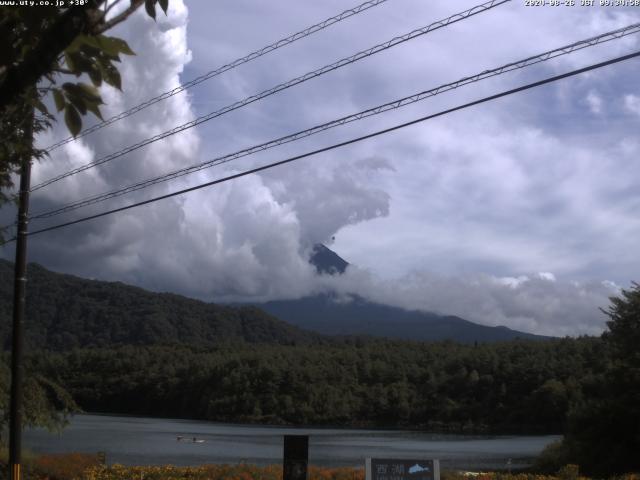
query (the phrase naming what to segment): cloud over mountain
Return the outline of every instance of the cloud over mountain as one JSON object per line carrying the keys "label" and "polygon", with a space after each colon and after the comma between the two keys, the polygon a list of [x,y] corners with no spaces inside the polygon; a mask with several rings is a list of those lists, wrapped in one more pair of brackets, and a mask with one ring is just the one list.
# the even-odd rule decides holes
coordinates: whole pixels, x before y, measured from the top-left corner
{"label": "cloud over mountain", "polygon": [[[292,298],[332,288],[394,305],[458,315],[473,321],[552,335],[599,333],[605,325],[600,310],[618,285],[627,286],[640,268],[634,246],[640,232],[638,112],[637,61],[506,99],[256,175],[29,239],[30,258],[54,270],[128,283],[217,301]],[[559,16],[551,9],[528,9],[513,3],[314,80],[60,182],[33,195],[33,213],[224,154],[484,70],[639,20],[635,9],[571,9]],[[410,0],[401,4],[390,2],[268,56],[223,75],[57,150],[34,168],[34,183],[112,152],[330,62],[475,4]],[[141,11],[112,33],[125,38],[139,55],[122,59],[123,93],[104,87],[105,115],[109,116],[345,8],[339,0],[310,4],[290,1],[261,5],[240,2],[227,5],[171,1],[168,18],[159,14],[157,25]],[[223,166],[207,170],[81,211],[88,213],[169,192],[380,129],[531,81],[630,51],[639,44],[634,36],[521,71],[495,78],[381,117],[374,117]],[[351,269],[341,278],[319,278],[307,261],[312,245],[336,236],[332,248],[361,269]],[[44,146],[68,134],[61,121],[37,142]],[[0,215],[5,224],[15,213],[5,208]],[[10,259],[14,248],[8,245],[0,254]],[[31,228],[52,224],[34,221]],[[76,218],[79,212],[55,220]]]}

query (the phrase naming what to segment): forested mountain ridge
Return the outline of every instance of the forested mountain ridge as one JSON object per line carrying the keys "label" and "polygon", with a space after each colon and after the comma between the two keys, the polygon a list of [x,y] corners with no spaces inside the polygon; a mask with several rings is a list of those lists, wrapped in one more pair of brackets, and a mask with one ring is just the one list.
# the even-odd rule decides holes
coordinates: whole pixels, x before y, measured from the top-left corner
{"label": "forested mountain ridge", "polygon": [[[219,342],[237,341],[282,344],[311,343],[321,341],[321,335],[308,332],[279,320],[255,307],[235,307],[212,304],[169,293],[156,293],[121,283],[89,280],[69,275],[51,272],[36,264],[30,264],[28,268],[29,281],[27,292],[27,321],[25,325],[25,339],[29,348],[59,350],[87,347],[107,347],[121,345],[148,345],[182,343],[192,345],[211,345]],[[5,349],[9,346],[12,304],[13,264],[0,258],[0,340]]]}
{"label": "forested mountain ridge", "polygon": [[[30,264],[28,271],[26,339],[28,347],[58,350],[126,345],[148,345],[182,343],[192,345],[211,345],[222,341],[284,344],[309,343],[329,341],[325,336],[374,336],[410,340],[433,341],[449,340],[466,343],[504,341],[517,338],[530,339],[547,339],[542,337],[501,327],[479,325],[460,318],[378,304],[354,295],[350,295],[350,301],[336,301],[336,293],[331,293],[294,300],[280,300],[260,304],[227,306],[209,303],[170,293],[157,293],[121,283],[90,280],[70,275],[52,272],[37,264]],[[8,349],[11,319],[13,264],[0,258],[0,341]],[[320,274],[342,274],[350,264],[320,243],[314,247],[309,261]]]}

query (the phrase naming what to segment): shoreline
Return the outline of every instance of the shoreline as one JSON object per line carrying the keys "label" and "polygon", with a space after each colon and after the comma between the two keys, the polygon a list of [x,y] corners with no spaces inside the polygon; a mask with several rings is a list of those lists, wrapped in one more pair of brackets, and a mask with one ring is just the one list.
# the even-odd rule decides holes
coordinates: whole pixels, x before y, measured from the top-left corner
{"label": "shoreline", "polygon": [[142,414],[136,414],[105,412],[92,412],[84,411],[71,416],[69,418],[79,416],[116,417],[146,419],[156,421],[180,422],[204,424],[223,427],[258,428],[271,429],[275,428],[301,430],[330,430],[386,432],[410,432],[437,435],[463,435],[467,437],[487,438],[492,437],[536,437],[563,436],[563,432],[549,432],[509,429],[468,429],[452,426],[439,429],[426,426],[391,426],[364,424],[339,425],[296,424],[276,423],[228,422],[193,418],[165,417]]}

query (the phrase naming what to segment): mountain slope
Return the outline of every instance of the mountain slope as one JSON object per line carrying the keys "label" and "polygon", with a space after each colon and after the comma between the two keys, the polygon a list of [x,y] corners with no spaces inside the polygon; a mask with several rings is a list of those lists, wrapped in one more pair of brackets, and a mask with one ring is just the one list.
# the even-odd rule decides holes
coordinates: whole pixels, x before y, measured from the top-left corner
{"label": "mountain slope", "polygon": [[317,273],[322,274],[340,274],[344,273],[349,264],[337,254],[322,244],[314,244],[309,260],[309,261],[316,269]]}
{"label": "mountain slope", "polygon": [[[326,342],[322,335],[364,335],[423,341],[451,340],[464,343],[504,341],[516,338],[531,339],[547,339],[502,327],[490,327],[476,324],[457,317],[403,309],[371,302],[355,295],[340,296],[332,293],[303,299],[274,301],[252,306],[225,306],[208,303],[169,293],[154,293],[118,282],[95,281],[49,271],[36,264],[30,264],[27,305],[26,340],[29,348],[63,350],[81,347],[108,347],[118,345],[149,345],[179,343],[194,345],[209,345],[221,342],[236,341],[284,344]],[[0,259],[0,341],[6,350],[10,340],[13,264]],[[349,264],[323,244],[313,248],[310,261],[320,273],[336,275],[344,273]]]}
{"label": "mountain slope", "polygon": [[[492,327],[477,324],[455,316],[445,316],[427,312],[406,310],[401,308],[370,302],[356,295],[339,296],[333,293],[293,300],[274,301],[256,305],[282,320],[305,329],[329,335],[366,335],[410,340],[427,341],[451,340],[464,343],[505,341],[517,338],[542,340],[549,338],[512,330],[504,326]],[[309,261],[316,269],[319,274],[335,275],[344,273],[349,263],[324,245],[318,244],[313,247]]]}
{"label": "mountain slope", "polygon": [[350,296],[346,299],[332,294],[325,294],[296,300],[274,301],[256,305],[278,318],[299,327],[328,335],[367,335],[421,341],[432,341],[451,340],[464,343],[505,341],[517,338],[543,340],[549,338],[512,330],[506,327],[491,327],[477,324],[455,316],[443,316],[432,313],[417,311],[410,311],[391,306],[370,302],[357,296]]}
{"label": "mountain slope", "polygon": [[[62,350],[79,347],[94,347],[120,345],[146,345],[176,343],[195,345],[206,345],[223,341],[245,341],[251,343],[270,343],[285,344],[317,342],[320,335],[304,331],[281,321],[254,307],[247,306],[237,307],[215,305],[169,293],[154,293],[118,282],[95,281],[49,271],[36,264],[29,264],[28,272],[26,340],[30,348],[44,348],[52,350]],[[9,345],[12,305],[13,264],[0,259],[0,340],[5,349]]]}

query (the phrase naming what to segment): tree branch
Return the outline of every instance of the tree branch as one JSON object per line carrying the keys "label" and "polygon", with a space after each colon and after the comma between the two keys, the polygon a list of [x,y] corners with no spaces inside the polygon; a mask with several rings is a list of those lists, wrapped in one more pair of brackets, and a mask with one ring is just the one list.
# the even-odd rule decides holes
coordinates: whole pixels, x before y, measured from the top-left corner
{"label": "tree branch", "polygon": [[59,73],[71,75],[75,75],[76,74],[72,71],[68,69],[64,68],[55,68],[52,70],[58,73]]}
{"label": "tree branch", "polygon": [[98,26],[94,28],[92,33],[96,35],[100,34],[125,20],[141,6],[144,2],[144,0],[132,0],[131,4],[128,8],[118,15]]}

